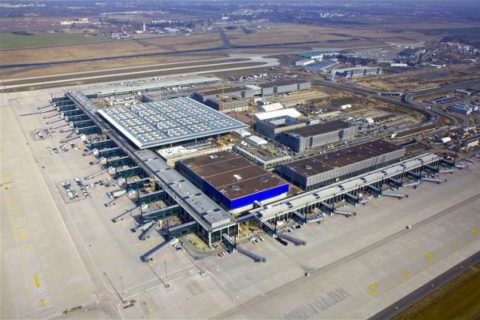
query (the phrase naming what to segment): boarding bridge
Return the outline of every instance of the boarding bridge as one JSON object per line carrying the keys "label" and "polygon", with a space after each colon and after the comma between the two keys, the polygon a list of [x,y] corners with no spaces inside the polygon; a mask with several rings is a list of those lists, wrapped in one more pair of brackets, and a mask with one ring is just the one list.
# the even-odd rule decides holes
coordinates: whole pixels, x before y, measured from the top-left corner
{"label": "boarding bridge", "polygon": [[62,112],[62,111],[66,111],[79,110],[75,105],[76,104],[71,103],[71,104],[60,105],[56,105],[56,107],[57,111]]}
{"label": "boarding bridge", "polygon": [[430,166],[431,165],[425,165],[424,168],[425,170],[431,172],[429,173],[437,174],[438,172],[438,168]]}
{"label": "boarding bridge", "polygon": [[182,212],[182,208],[177,204],[167,207],[163,208],[151,211],[152,212],[142,212],[141,217],[142,219],[146,220],[163,219],[170,216],[174,215],[179,214]]}
{"label": "boarding bridge", "polygon": [[138,238],[142,241],[146,240],[149,236],[150,233],[155,230],[157,223],[156,221],[152,221],[152,223],[146,228],[141,232]]}
{"label": "boarding bridge", "polygon": [[168,231],[169,238],[178,238],[186,234],[193,233],[198,229],[198,223],[195,221],[191,221],[189,222],[184,223],[169,228]]}
{"label": "boarding bridge", "polygon": [[153,260],[153,257],[165,248],[168,247],[168,241],[166,241],[156,246],[152,249],[150,250],[140,257],[140,258],[143,262],[147,262]]}
{"label": "boarding bridge", "polygon": [[122,220],[127,216],[130,216],[135,210],[139,208],[140,207],[136,206],[132,208],[131,208],[120,214],[111,219],[113,223],[114,222],[115,223]]}
{"label": "boarding bridge", "polygon": [[142,188],[151,183],[151,179],[149,178],[145,178],[143,179],[139,179],[130,181],[129,182],[127,178],[124,184],[124,188],[127,190],[136,190]]}
{"label": "boarding bridge", "polygon": [[391,178],[389,178],[386,180],[389,185],[397,189],[401,188],[402,186],[402,181],[401,181],[397,179]]}
{"label": "boarding bridge", "polygon": [[345,200],[351,204],[356,206],[357,205],[358,205],[360,201],[359,197],[347,192],[346,194],[345,192]]}
{"label": "boarding bridge", "polygon": [[124,151],[121,148],[117,147],[112,147],[114,148],[102,149],[94,149],[93,152],[94,155],[99,158],[107,158],[117,156],[121,156],[125,155]]}
{"label": "boarding bridge", "polygon": [[236,250],[240,253],[243,254],[252,259],[256,262],[264,262],[264,264],[267,260],[266,258],[258,255],[250,251],[245,249],[239,245],[236,244],[228,235],[229,234],[224,233],[223,236],[224,243],[228,246],[231,251]]}
{"label": "boarding bridge", "polygon": [[101,164],[105,165],[108,167],[118,167],[126,165],[133,165],[134,163],[132,159],[128,156],[123,156],[125,157],[119,157],[111,158],[105,159],[107,158],[101,158],[107,160],[103,164],[101,160]]}
{"label": "boarding bridge", "polygon": [[60,117],[68,121],[67,118],[73,116],[81,115],[85,115],[85,114],[82,110],[78,109],[74,108],[76,109],[60,111]]}
{"label": "boarding bridge", "polygon": [[297,246],[301,246],[300,245],[304,246],[308,243],[305,240],[299,239],[292,236],[286,233],[282,232],[278,232],[274,235],[277,237],[281,239],[289,241],[293,243]]}
{"label": "boarding bridge", "polygon": [[138,204],[147,204],[156,201],[165,200],[167,195],[165,191],[164,190],[160,190],[154,192],[139,196],[138,197],[135,201]]}
{"label": "boarding bridge", "polygon": [[111,173],[114,178],[122,178],[120,177],[126,178],[134,176],[136,176],[144,174],[143,170],[138,166],[132,166],[134,167],[122,168],[109,167],[109,173]]}
{"label": "boarding bridge", "polygon": [[86,114],[82,113],[75,115],[66,115],[64,118],[65,121],[70,122],[79,122],[87,120],[89,120],[89,118]]}
{"label": "boarding bridge", "polygon": [[375,197],[376,197],[380,196],[382,192],[381,189],[378,188],[372,185],[368,185],[367,187],[371,192],[374,196]]}
{"label": "boarding bridge", "polygon": [[399,199],[408,198],[408,194],[403,192],[401,192],[387,191],[387,190],[382,192],[382,196],[391,197]]}
{"label": "boarding bridge", "polygon": [[98,149],[98,150],[102,149],[113,148],[117,147],[118,148],[115,144],[111,139],[104,139],[106,140],[94,141],[89,144],[89,148],[92,149]]}
{"label": "boarding bridge", "polygon": [[88,127],[96,125],[95,124],[92,120],[88,118],[88,115],[86,120],[70,121],[70,126],[73,127],[77,128],[81,128]]}
{"label": "boarding bridge", "polygon": [[81,134],[86,135],[95,134],[99,134],[101,133],[101,129],[97,126],[96,125],[92,125],[92,126],[77,128],[75,130],[76,133],[80,135]]}

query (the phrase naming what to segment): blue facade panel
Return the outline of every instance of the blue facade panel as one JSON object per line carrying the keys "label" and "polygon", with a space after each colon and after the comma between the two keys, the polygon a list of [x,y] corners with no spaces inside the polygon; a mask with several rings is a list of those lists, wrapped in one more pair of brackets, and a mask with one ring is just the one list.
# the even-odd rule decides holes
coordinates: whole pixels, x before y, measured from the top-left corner
{"label": "blue facade panel", "polygon": [[289,184],[284,184],[279,186],[259,192],[246,196],[232,200],[228,200],[229,204],[228,206],[229,210],[234,210],[245,206],[252,205],[254,201],[261,201],[273,198],[285,193],[289,191]]}

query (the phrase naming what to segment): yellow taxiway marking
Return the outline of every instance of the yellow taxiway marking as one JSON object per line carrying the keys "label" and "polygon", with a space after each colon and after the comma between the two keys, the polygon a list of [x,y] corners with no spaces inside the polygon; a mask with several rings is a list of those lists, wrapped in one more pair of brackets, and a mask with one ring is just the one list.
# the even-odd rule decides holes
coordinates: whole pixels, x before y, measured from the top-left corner
{"label": "yellow taxiway marking", "polygon": [[474,227],[471,229],[471,233],[473,236],[477,236],[478,234],[478,228]]}
{"label": "yellow taxiway marking", "polygon": [[29,251],[30,250],[29,246],[26,246],[24,247],[25,251]]}
{"label": "yellow taxiway marking", "polygon": [[38,288],[40,288],[40,282],[39,278],[37,274],[33,274],[34,282],[35,286]]}
{"label": "yellow taxiway marking", "polygon": [[403,271],[402,270],[401,275],[405,277],[409,276],[409,272],[407,271]]}
{"label": "yellow taxiway marking", "polygon": [[377,283],[373,283],[368,286],[368,291],[366,292],[370,295],[374,295],[376,293]]}
{"label": "yellow taxiway marking", "polygon": [[453,250],[454,249],[455,249],[459,247],[459,246],[458,242],[453,242],[451,246]]}
{"label": "yellow taxiway marking", "polygon": [[46,301],[43,299],[42,298],[39,302],[41,306],[42,304],[42,306],[46,304]]}
{"label": "yellow taxiway marking", "polygon": [[433,262],[433,253],[431,252],[427,252],[425,255],[426,258],[428,262],[431,262],[429,263]]}

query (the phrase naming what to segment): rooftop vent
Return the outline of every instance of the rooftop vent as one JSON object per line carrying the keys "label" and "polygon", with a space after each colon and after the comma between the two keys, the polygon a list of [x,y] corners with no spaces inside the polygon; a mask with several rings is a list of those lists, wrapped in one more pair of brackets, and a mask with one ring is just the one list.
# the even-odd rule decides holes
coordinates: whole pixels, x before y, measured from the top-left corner
{"label": "rooftop vent", "polygon": [[231,184],[230,189],[234,191],[239,191],[240,189],[241,188],[237,185],[232,185]]}
{"label": "rooftop vent", "polygon": [[238,182],[238,180],[242,180],[242,177],[240,175],[236,174],[234,174],[233,176]]}
{"label": "rooftop vent", "polygon": [[313,169],[311,165],[305,165],[305,169],[308,170],[312,170]]}
{"label": "rooftop vent", "polygon": [[264,183],[268,181],[268,178],[265,176],[261,177],[260,178],[259,180],[261,180],[259,181]]}

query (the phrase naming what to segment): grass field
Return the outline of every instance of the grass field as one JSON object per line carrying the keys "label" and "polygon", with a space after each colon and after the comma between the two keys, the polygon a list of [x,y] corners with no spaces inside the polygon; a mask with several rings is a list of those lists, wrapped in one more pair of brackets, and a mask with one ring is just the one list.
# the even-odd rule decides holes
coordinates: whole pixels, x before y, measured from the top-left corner
{"label": "grass field", "polygon": [[392,319],[393,320],[402,320],[411,319],[415,320],[428,319],[458,319],[469,320],[480,319],[480,264],[477,264],[466,271],[462,274],[412,306]]}
{"label": "grass field", "polygon": [[7,49],[14,49],[31,48],[62,45],[70,45],[101,42],[107,41],[110,39],[102,36],[90,36],[78,33],[38,33],[31,35],[20,35],[10,33],[6,34],[0,34],[0,49],[4,50]]}

